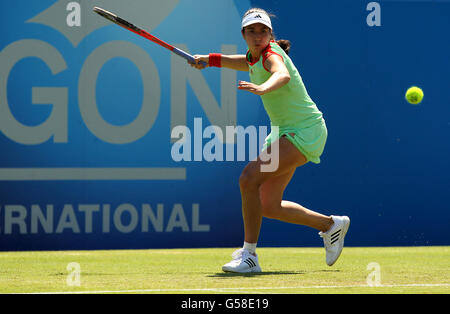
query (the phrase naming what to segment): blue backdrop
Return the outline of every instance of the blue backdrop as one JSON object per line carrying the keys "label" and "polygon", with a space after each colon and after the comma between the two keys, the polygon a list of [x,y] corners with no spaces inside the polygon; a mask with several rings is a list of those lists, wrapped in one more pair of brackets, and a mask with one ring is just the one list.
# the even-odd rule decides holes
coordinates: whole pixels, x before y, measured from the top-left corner
{"label": "blue backdrop", "polygon": [[[450,97],[447,93],[450,72],[449,1],[368,1],[356,0],[285,1],[209,0],[131,1],[5,0],[0,3],[0,148],[0,250],[89,249],[241,246],[243,234],[238,178],[247,161],[208,161],[200,154],[198,161],[174,162],[171,129],[184,124],[192,131],[192,160],[196,143],[205,146],[211,140],[195,133],[195,121],[202,123],[202,130],[210,126],[265,126],[268,121],[258,96],[236,90],[237,80],[248,80],[248,73],[214,69],[199,71],[190,68],[184,60],[162,48],[103,20],[91,12],[93,6],[100,6],[117,13],[165,40],[194,54],[205,54],[210,52],[245,53],[247,49],[240,33],[240,18],[249,7],[261,7],[276,15],[273,20],[275,35],[292,41],[291,57],[300,71],[310,95],[324,114],[329,130],[329,139],[320,165],[309,164],[298,169],[284,197],[324,214],[346,214],[353,221],[345,243],[351,246],[450,245],[450,237],[447,233],[450,221]],[[259,246],[321,246],[321,240],[314,229],[264,219]],[[417,106],[409,105],[404,98],[405,89],[413,85],[421,86],[426,94],[423,103]],[[237,145],[224,143],[224,152]]]}

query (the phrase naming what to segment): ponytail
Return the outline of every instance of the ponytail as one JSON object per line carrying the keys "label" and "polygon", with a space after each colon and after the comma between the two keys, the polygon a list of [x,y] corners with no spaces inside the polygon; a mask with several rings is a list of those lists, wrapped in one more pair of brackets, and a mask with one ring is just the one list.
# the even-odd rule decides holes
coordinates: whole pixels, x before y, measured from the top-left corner
{"label": "ponytail", "polygon": [[276,40],[277,44],[284,50],[287,55],[289,54],[291,47],[291,42],[289,40],[285,40],[281,39],[283,40]]}

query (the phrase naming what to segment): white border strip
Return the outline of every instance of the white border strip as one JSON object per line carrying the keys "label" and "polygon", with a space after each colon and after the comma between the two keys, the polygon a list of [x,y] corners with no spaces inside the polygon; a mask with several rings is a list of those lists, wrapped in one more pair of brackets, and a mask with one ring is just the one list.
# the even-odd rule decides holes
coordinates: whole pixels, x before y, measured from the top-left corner
{"label": "white border strip", "polygon": [[83,181],[106,180],[186,180],[186,168],[0,168],[0,181]]}
{"label": "white border strip", "polygon": [[94,294],[125,293],[141,293],[152,292],[156,293],[179,292],[223,292],[227,293],[231,292],[248,293],[256,293],[250,291],[257,290],[277,290],[300,289],[325,289],[348,288],[355,288],[359,287],[366,288],[375,288],[410,287],[450,287],[450,283],[444,283],[440,284],[396,284],[390,285],[370,286],[362,284],[358,285],[340,285],[318,286],[304,286],[282,287],[261,287],[231,288],[216,288],[194,289],[154,289],[132,290],[115,290],[93,291],[82,291],[60,292],[48,292],[26,293],[12,293],[15,294]]}

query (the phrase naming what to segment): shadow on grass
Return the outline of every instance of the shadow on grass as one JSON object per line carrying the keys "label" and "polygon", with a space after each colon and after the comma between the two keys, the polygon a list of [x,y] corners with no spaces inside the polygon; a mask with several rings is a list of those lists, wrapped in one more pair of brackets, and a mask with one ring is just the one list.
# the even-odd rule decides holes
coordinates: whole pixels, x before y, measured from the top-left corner
{"label": "shadow on grass", "polygon": [[225,273],[225,272],[213,274],[214,275],[208,275],[207,277],[219,278],[223,278],[244,277],[255,277],[271,275],[299,275],[306,274],[303,272],[299,272],[279,271],[273,271],[275,272],[271,272],[251,273]]}
{"label": "shadow on grass", "polygon": [[308,273],[329,272],[340,272],[340,270],[329,270],[323,269],[323,270],[301,271],[270,271],[258,273],[233,273],[225,272],[217,273],[212,275],[208,275],[207,277],[216,278],[224,278],[245,277],[252,277],[279,275],[304,275]]}

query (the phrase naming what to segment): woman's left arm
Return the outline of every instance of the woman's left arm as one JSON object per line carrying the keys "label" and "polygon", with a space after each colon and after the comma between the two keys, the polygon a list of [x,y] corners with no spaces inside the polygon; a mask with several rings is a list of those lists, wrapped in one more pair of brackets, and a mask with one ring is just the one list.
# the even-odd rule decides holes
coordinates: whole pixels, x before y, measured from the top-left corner
{"label": "woman's left arm", "polygon": [[249,82],[241,81],[240,80],[238,88],[241,90],[246,90],[253,93],[257,95],[263,95],[269,93],[282,87],[288,83],[291,78],[289,72],[284,63],[281,57],[277,55],[272,55],[268,57],[264,64],[266,68],[272,75],[264,84],[258,85]]}

